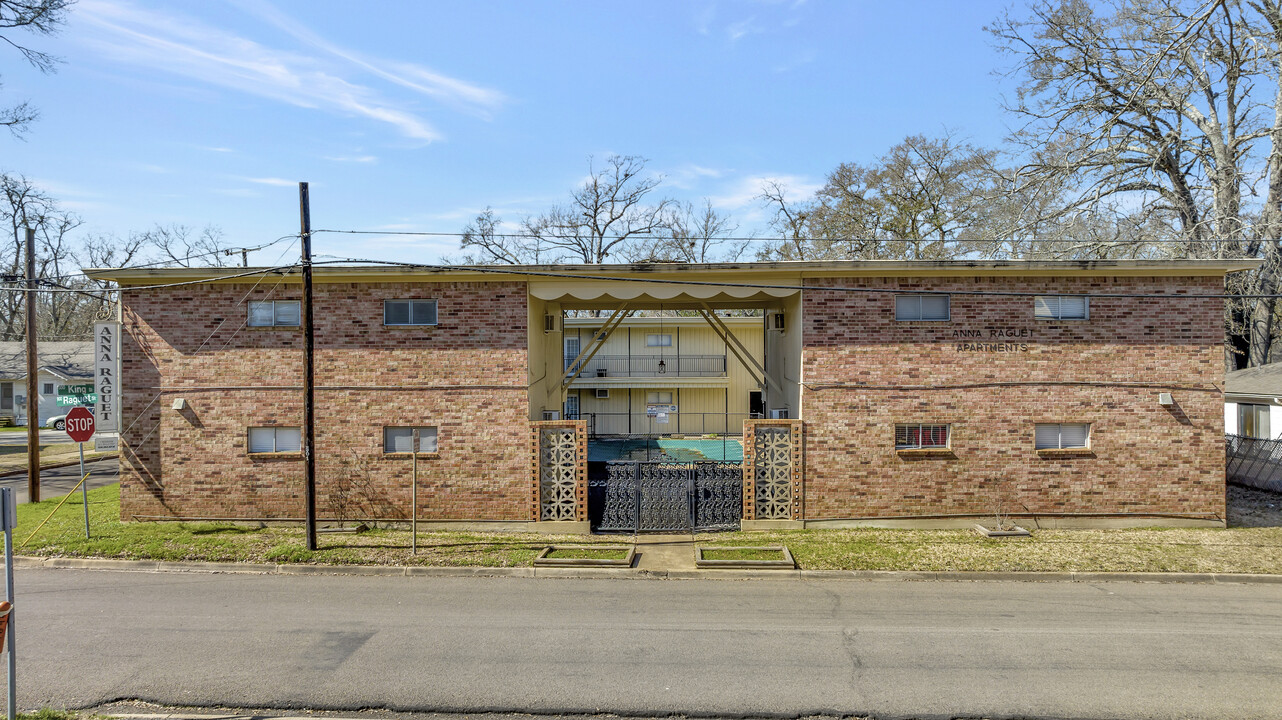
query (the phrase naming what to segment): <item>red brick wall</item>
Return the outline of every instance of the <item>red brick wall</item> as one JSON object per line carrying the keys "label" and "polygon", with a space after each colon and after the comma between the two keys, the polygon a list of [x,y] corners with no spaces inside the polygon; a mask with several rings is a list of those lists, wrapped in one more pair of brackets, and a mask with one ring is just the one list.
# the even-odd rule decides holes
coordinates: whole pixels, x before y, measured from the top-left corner
{"label": "red brick wall", "polygon": [[[1225,517],[1222,383],[1224,378],[1222,300],[1091,298],[1089,321],[1035,320],[1032,297],[952,296],[949,322],[895,322],[893,294],[806,291],[803,301],[803,361],[802,416],[805,422],[806,518],[825,519],[991,513],[1000,494],[1014,513],[1119,513]],[[992,290],[1051,294],[1216,293],[1223,287],[1219,278],[945,278],[915,281],[843,279],[810,283],[923,291]],[[1033,449],[1035,422],[1091,422],[1092,453],[1049,458]],[[893,435],[896,422],[952,423],[951,454],[897,453]],[[1023,349],[958,349],[957,342],[1027,345]],[[998,328],[1029,331],[1027,337],[992,337]],[[1169,409],[1158,404],[1158,392],[1171,391],[1177,404]],[[982,338],[953,336],[963,330],[981,330]]]}
{"label": "red brick wall", "polygon": [[[316,293],[317,508],[319,516],[409,517],[411,490],[411,458],[382,453],[383,425],[437,425],[439,453],[419,460],[419,518],[426,519],[524,520],[528,514],[526,289],[524,283],[501,283],[317,284]],[[302,517],[302,462],[298,455],[279,457],[250,456],[246,451],[248,426],[301,424],[301,328],[246,328],[247,300],[300,298],[299,285],[278,285],[270,277],[257,285],[203,285],[173,290],[124,292],[123,395],[122,516]],[[383,299],[436,298],[439,324],[434,327],[383,327]],[[188,409],[172,410],[173,400],[182,397]]]}

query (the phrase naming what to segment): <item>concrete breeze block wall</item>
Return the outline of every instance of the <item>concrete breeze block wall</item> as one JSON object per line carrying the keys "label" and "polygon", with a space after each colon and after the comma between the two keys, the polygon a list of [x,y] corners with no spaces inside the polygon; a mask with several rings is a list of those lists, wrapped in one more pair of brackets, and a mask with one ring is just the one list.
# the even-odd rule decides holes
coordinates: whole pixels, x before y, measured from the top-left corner
{"label": "concrete breeze block wall", "polygon": [[[878,518],[991,513],[1001,495],[1012,513],[1155,514],[1225,518],[1222,382],[1224,377],[1222,300],[1091,298],[1089,320],[1035,320],[1032,298],[952,295],[949,322],[896,322],[893,294],[820,291],[804,293],[802,417],[805,421],[806,519]],[[808,284],[919,291],[1009,291],[1045,294],[1216,293],[1223,289],[1220,278],[938,278],[915,280],[813,280]],[[1040,453],[1033,448],[1036,422],[1086,422],[1092,424],[1090,453]],[[951,452],[896,452],[894,424],[909,422],[952,424]],[[1174,407],[1158,405],[1159,391],[1174,394]]]}
{"label": "concrete breeze block wall", "polygon": [[[317,510],[320,518],[353,517],[409,518],[411,499],[411,456],[383,454],[383,425],[430,425],[438,427],[439,452],[419,457],[419,519],[526,520],[529,513],[528,467],[526,285],[520,282],[416,283],[318,283],[315,287]],[[199,285],[173,290],[125,291],[123,300],[122,417],[122,517],[301,518],[303,462],[298,454],[254,455],[247,453],[247,427],[265,425],[302,426],[302,328],[246,328],[247,300],[300,299],[302,288],[266,279],[258,284]],[[437,299],[437,326],[383,326],[384,299]],[[187,401],[185,411],[171,409],[176,397]]]}

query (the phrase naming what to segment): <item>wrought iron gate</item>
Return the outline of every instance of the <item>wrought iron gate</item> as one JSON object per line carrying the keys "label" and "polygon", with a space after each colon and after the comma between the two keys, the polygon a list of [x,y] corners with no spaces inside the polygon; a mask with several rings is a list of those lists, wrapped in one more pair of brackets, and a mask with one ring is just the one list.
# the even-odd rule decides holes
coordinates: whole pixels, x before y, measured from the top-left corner
{"label": "wrought iron gate", "polygon": [[736,463],[714,462],[679,463],[639,461],[613,461],[604,463],[605,472],[589,479],[589,510],[595,530],[605,532],[682,532],[739,529],[742,515],[742,467]]}

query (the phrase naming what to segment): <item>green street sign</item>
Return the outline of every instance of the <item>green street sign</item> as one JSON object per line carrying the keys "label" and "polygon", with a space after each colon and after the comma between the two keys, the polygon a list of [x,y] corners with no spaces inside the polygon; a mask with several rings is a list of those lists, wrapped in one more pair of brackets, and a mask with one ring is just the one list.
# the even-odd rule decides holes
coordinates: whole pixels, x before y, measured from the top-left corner
{"label": "green street sign", "polygon": [[95,387],[91,384],[82,384],[80,385],[62,385],[58,386],[57,394],[60,396],[68,395],[69,396],[91,394],[95,392]]}
{"label": "green street sign", "polygon": [[69,406],[92,405],[97,403],[98,399],[97,394],[91,392],[77,395],[61,395],[57,396],[56,401],[57,406]]}

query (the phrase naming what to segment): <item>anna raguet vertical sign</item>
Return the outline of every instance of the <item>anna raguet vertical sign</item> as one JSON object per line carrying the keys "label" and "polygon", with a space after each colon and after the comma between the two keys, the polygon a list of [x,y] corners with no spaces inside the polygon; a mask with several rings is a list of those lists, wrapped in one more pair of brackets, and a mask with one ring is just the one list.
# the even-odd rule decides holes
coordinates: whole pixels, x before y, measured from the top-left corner
{"label": "anna raguet vertical sign", "polygon": [[117,432],[119,428],[120,393],[119,382],[120,324],[116,322],[100,322],[94,324],[94,381],[97,398],[95,418],[97,432]]}

